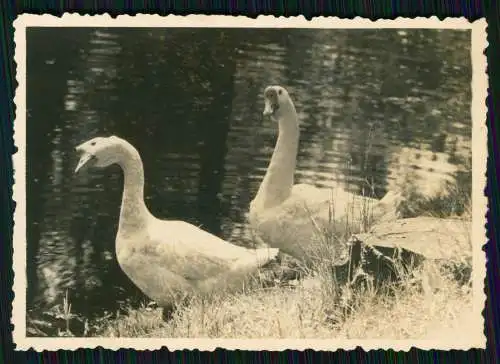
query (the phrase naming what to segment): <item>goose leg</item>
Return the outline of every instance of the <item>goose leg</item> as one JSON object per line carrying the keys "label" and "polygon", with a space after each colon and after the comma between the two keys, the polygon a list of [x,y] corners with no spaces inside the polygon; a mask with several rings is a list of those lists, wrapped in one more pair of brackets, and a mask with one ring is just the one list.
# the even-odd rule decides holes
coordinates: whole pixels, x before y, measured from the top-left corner
{"label": "goose leg", "polygon": [[171,320],[173,316],[174,310],[174,305],[170,304],[171,305],[165,306],[162,309],[162,317],[163,321],[167,322]]}

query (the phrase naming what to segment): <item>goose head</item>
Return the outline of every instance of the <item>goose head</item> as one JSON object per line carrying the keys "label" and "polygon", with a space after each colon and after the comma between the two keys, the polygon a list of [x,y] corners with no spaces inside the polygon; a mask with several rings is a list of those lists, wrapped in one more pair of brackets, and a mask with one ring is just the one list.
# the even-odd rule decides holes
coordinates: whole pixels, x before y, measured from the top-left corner
{"label": "goose head", "polygon": [[276,86],[268,86],[264,91],[264,99],[265,103],[264,108],[263,115],[277,121],[286,117],[290,113],[294,113],[295,111],[293,103],[290,96],[285,88],[280,86],[274,85]]}
{"label": "goose head", "polygon": [[75,148],[76,152],[80,153],[80,158],[74,173],[77,173],[83,166],[103,168],[119,162],[118,159],[121,154],[121,150],[123,146],[123,140],[115,136],[108,137],[97,137],[82,143]]}

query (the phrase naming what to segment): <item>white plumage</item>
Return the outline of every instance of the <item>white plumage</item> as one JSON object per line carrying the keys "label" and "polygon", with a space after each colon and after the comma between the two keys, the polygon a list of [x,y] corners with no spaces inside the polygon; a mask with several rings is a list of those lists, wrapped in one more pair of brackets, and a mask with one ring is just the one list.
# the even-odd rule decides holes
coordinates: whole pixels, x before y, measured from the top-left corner
{"label": "white plumage", "polygon": [[116,251],[118,263],[127,276],[149,297],[161,306],[170,308],[174,303],[190,294],[209,294],[215,290],[240,289],[250,274],[277,256],[279,249],[249,249],[231,244],[218,237],[184,221],[159,220],[150,213],[144,202],[144,175],[142,161],[136,149],[126,141],[115,136],[105,138],[101,137],[95,138],[79,145],[76,150],[82,154],[75,173],[86,164],[102,168],[116,163],[122,168],[124,175],[124,186],[118,231],[116,238]]}
{"label": "white plumage", "polygon": [[299,140],[299,125],[295,107],[287,91],[282,86],[268,86],[264,92],[265,100],[264,116],[269,116],[279,124],[278,139],[267,171],[256,195],[250,206],[248,217],[254,235],[260,243],[274,247],[307,263],[311,262],[313,256],[321,254],[317,243],[324,239],[326,229],[341,238],[347,234],[360,232],[363,225],[393,217],[395,203],[400,197],[399,193],[390,192],[381,200],[375,199],[353,194],[341,189],[332,190],[304,184],[294,184],[294,177]]}

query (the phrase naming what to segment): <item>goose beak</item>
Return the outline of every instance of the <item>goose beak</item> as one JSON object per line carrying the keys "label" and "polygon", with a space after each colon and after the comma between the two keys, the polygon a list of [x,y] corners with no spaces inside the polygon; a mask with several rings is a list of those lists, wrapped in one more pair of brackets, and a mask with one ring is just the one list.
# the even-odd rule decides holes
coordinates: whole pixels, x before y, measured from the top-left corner
{"label": "goose beak", "polygon": [[268,100],[266,100],[264,109],[263,114],[263,116],[267,117],[272,115],[274,111],[274,110],[271,104]]}
{"label": "goose beak", "polygon": [[264,92],[264,109],[263,113],[264,117],[273,116],[279,108],[280,107],[279,103],[278,92],[275,87],[270,86],[269,85]]}
{"label": "goose beak", "polygon": [[266,117],[273,116],[275,113],[279,108],[279,103],[271,101],[272,100],[267,99],[266,98],[265,103],[263,114]]}
{"label": "goose beak", "polygon": [[95,158],[94,155],[85,152],[85,153],[82,154],[78,163],[76,167],[74,172],[75,174],[78,173],[79,170],[90,161],[94,159]]}

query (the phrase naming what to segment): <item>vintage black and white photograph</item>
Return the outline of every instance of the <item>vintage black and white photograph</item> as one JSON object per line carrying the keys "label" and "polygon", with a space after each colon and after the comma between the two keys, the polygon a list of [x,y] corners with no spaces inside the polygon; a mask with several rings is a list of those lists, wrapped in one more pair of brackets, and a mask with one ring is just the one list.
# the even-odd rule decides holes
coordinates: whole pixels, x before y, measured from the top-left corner
{"label": "vintage black and white photograph", "polygon": [[486,201],[484,194],[486,162],[486,44],[485,21],[408,19],[373,22],[367,20],[258,18],[219,16],[160,17],[22,16],[16,22],[17,81],[14,166],[15,170],[14,298],[13,311],[14,339],[19,348],[47,349],[89,347],[156,348],[185,339],[197,348],[197,340],[225,348],[224,339],[238,339],[232,348],[271,348],[333,348],[355,346],[382,348],[467,348],[484,346],[483,328]]}

